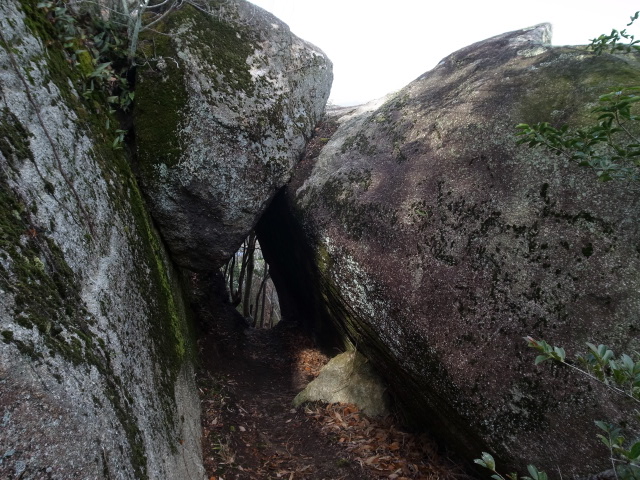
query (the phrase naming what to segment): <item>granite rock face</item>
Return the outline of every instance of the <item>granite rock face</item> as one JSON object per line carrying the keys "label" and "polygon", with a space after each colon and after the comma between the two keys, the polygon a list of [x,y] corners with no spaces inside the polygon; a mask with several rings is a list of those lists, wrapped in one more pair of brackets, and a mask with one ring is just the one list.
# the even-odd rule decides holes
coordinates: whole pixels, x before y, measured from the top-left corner
{"label": "granite rock face", "polygon": [[533,366],[535,354],[522,339],[527,334],[565,347],[571,356],[585,350],[584,342],[606,343],[618,353],[638,351],[640,320],[640,196],[635,183],[599,183],[592,173],[541,151],[517,146],[514,125],[548,120],[578,126],[589,119],[594,100],[614,85],[636,84],[640,70],[636,56],[594,55],[582,48],[550,47],[550,26],[542,25],[482,41],[453,54],[392,97],[328,118],[336,130],[317,155],[303,159],[285,193],[278,197],[259,225],[259,239],[280,292],[283,314],[300,314],[315,332],[334,329],[342,333],[375,364],[416,420],[445,439],[468,459],[477,458],[482,450],[494,453],[508,472],[532,463],[550,472],[560,467],[564,476],[589,474],[609,468],[607,449],[598,444],[594,419],[605,419],[613,423],[630,419],[631,406],[599,385],[552,365]]}
{"label": "granite rock face", "polygon": [[99,478],[154,479],[203,478],[200,438],[200,410],[194,379],[194,344],[183,306],[180,285],[146,211],[124,153],[112,150],[113,133],[105,129],[105,118],[90,111],[89,103],[82,102],[79,73],[71,69],[57,40],[48,36],[48,22],[35,2],[0,0],[0,241],[0,452],[0,477],[28,479]]}
{"label": "granite rock face", "polygon": [[210,270],[218,267],[235,252],[275,194],[288,180],[313,129],[322,116],[332,82],[332,64],[320,50],[293,35],[285,24],[267,12],[243,0],[223,1],[210,0],[198,9],[185,4],[157,28],[163,33],[170,31],[172,36],[148,34],[141,39],[140,48],[149,58],[147,66],[139,69],[136,102],[136,132],[143,186],[150,201],[152,212],[174,258],[181,266],[194,270]]}

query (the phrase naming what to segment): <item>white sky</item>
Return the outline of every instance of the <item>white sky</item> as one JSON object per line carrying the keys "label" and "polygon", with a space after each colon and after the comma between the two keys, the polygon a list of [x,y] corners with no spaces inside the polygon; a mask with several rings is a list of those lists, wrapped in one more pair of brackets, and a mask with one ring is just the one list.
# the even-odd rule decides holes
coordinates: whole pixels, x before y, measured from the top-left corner
{"label": "white sky", "polygon": [[[640,8],[639,0],[394,0],[390,1],[372,0],[250,0],[255,4],[271,12],[287,23],[295,34],[319,47],[327,54],[334,64],[334,82],[330,101],[339,105],[352,105],[366,102],[401,88],[426,71],[432,69],[442,58],[467,45],[499,34],[544,22],[553,23],[553,44],[558,45],[585,44],[592,38],[615,28],[624,29],[630,16]],[[634,24],[629,30],[640,37],[640,27]]]}

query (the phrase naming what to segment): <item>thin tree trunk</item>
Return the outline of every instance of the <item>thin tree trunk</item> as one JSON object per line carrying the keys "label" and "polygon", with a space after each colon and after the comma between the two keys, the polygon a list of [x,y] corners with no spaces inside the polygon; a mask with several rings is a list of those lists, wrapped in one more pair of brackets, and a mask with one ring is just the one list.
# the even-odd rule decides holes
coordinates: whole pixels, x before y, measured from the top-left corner
{"label": "thin tree trunk", "polygon": [[[256,295],[256,321],[258,317],[258,307],[260,304],[260,294],[264,291],[266,283],[269,278],[269,266],[265,261],[264,268],[264,275],[262,278],[262,282],[260,282],[260,288],[258,288],[258,292]],[[262,327],[262,323],[260,326]],[[264,304],[263,307],[264,309]]]}
{"label": "thin tree trunk", "polygon": [[223,279],[225,279],[225,283],[227,278],[228,273],[228,269],[231,261],[231,257],[225,264],[222,272],[223,274]]}
{"label": "thin tree trunk", "polygon": [[269,322],[269,328],[273,328],[273,323],[274,303],[274,293],[273,289],[271,289],[270,296],[270,303]]}
{"label": "thin tree trunk", "polygon": [[234,289],[233,280],[235,268],[236,260],[236,254],[234,253],[230,262],[231,265],[229,271],[229,300],[232,304],[234,300]]}
{"label": "thin tree trunk", "polygon": [[262,304],[260,320],[261,328],[264,328],[264,318],[265,312],[266,292],[266,288],[264,288],[262,294]]}
{"label": "thin tree trunk", "polygon": [[243,243],[243,247],[242,261],[239,275],[238,284],[238,288],[236,292],[232,303],[235,308],[240,304],[243,297],[242,293],[244,285],[244,279],[246,272],[248,260],[248,251],[249,247],[246,239]]}
{"label": "thin tree trunk", "polygon": [[257,315],[259,304],[260,306],[260,297],[265,287],[265,284],[268,277],[268,264],[267,266],[265,262],[264,269],[263,277],[262,279],[255,298],[256,312]]}
{"label": "thin tree trunk", "polygon": [[[246,266],[246,278],[244,283],[245,287],[243,302],[243,315],[245,318],[250,316],[251,312],[251,286],[253,279],[254,268],[255,266],[254,256],[256,240],[256,235],[254,230],[249,234],[246,254],[247,259]],[[244,265],[244,258],[243,263]]]}

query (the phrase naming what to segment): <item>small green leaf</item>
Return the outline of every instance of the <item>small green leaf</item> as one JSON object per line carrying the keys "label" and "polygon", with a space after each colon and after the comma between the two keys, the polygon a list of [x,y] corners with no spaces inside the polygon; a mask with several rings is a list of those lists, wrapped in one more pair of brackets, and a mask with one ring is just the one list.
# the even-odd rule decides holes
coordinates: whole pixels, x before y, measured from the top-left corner
{"label": "small green leaf", "polygon": [[602,441],[603,444],[609,448],[613,447],[612,446],[611,441],[606,437],[602,435],[598,434],[597,437],[598,438]]}
{"label": "small green leaf", "polygon": [[640,441],[638,442],[637,442],[633,445],[632,446],[629,452],[628,458],[632,460],[638,459],[640,456]]}
{"label": "small green leaf", "polygon": [[627,371],[632,372],[634,368],[635,364],[631,357],[626,354],[622,354],[620,358],[624,366],[627,370]]}
{"label": "small green leaf", "polygon": [[495,461],[491,454],[490,454],[486,452],[482,452],[482,459],[486,465],[486,468],[491,469],[489,470],[495,471]]}
{"label": "small green leaf", "polygon": [[561,347],[554,347],[554,351],[557,356],[558,356],[560,361],[563,362],[565,361],[566,355],[565,350]]}
{"label": "small green leaf", "polygon": [[537,365],[544,362],[544,361],[549,360],[549,357],[546,355],[538,355],[535,360],[534,364]]}

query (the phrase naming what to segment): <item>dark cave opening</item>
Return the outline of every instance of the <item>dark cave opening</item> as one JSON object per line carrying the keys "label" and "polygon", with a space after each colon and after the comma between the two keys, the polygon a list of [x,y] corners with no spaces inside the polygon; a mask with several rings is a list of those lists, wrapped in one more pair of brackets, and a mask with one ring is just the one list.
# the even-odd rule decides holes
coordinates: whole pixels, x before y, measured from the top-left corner
{"label": "dark cave opening", "polygon": [[319,277],[315,254],[311,246],[313,242],[308,236],[295,214],[287,198],[287,186],[280,190],[258,222],[255,229],[265,260],[269,264],[270,274],[278,293],[283,322],[294,322],[321,348],[327,352],[345,351],[348,342],[344,333],[339,331],[323,308],[327,301],[322,296],[321,289],[314,283]]}
{"label": "dark cave opening", "polygon": [[[437,451],[446,457],[455,458],[458,465],[466,467],[464,459],[477,452],[479,443],[469,434],[456,443],[445,431],[452,422],[460,431],[464,427],[450,414],[445,402],[446,392],[433,392],[430,403],[425,403],[419,394],[421,386],[398,365],[371,331],[355,317],[356,313],[342,297],[341,292],[330,284],[321,270],[330,259],[320,258],[314,250],[316,238],[304,225],[288,197],[289,193],[286,186],[275,197],[243,244],[228,262],[209,276],[198,274],[206,291],[213,293],[201,297],[199,316],[205,331],[198,342],[203,356],[204,377],[227,375],[240,385],[245,385],[250,398],[263,398],[263,393],[255,393],[258,385],[266,385],[288,395],[281,403],[286,404],[312,380],[300,373],[297,362],[315,348],[329,359],[342,351],[355,349],[366,357],[387,383],[394,420],[403,429],[417,435],[428,435]],[[265,275],[272,282],[280,312],[278,320],[272,323],[267,302],[263,321],[261,300],[256,300]],[[237,291],[244,257],[248,259],[250,254],[254,257],[254,286],[249,297],[249,303],[244,303]],[[442,412],[437,417],[433,412]]]}

